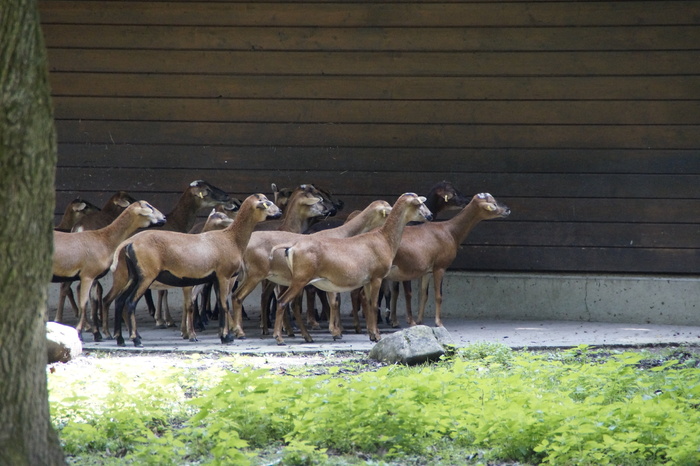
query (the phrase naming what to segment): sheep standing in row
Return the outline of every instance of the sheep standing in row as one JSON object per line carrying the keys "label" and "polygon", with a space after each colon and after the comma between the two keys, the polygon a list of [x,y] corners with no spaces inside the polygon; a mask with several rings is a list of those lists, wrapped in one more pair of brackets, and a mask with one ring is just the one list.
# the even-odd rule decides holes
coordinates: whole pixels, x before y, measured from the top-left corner
{"label": "sheep standing in row", "polygon": [[[105,203],[102,208],[91,209],[83,215],[80,215],[68,231],[73,232],[80,232],[90,230],[95,230],[106,227],[116,219],[129,206],[138,201],[125,191],[116,191]],[[70,282],[63,282],[60,287],[60,291],[56,314],[54,320],[62,323],[66,297],[69,300],[76,314],[80,313],[74,297]],[[93,310],[93,314],[97,315],[98,309],[101,310],[102,294],[103,290],[99,281],[96,281],[90,293]]]}
{"label": "sheep standing in row", "polygon": [[384,224],[379,228],[363,234],[346,238],[314,238],[313,235],[300,238],[292,244],[278,245],[270,252],[273,256],[276,250],[283,250],[293,279],[288,288],[279,298],[274,331],[274,336],[279,344],[284,344],[282,333],[282,318],[285,308],[309,283],[322,290],[333,293],[351,291],[364,286],[367,304],[365,314],[369,336],[372,341],[378,341],[380,337],[377,325],[377,301],[382,281],[389,272],[406,224],[413,221],[425,221],[432,218],[432,214],[424,204],[425,198],[412,193],[406,193],[398,198]]}
{"label": "sheep standing in row", "polygon": [[[122,241],[126,239],[139,229],[159,225],[165,224],[165,216],[145,201],[137,201],[129,206],[109,225],[101,229],[69,233],[54,231],[53,275],[52,282],[69,282],[80,281],[79,305],[80,319],[76,327],[79,335],[85,327],[94,333],[95,341],[100,341],[102,337],[97,327],[93,328],[92,319],[88,317],[86,309],[90,291],[95,280],[99,279],[107,273],[113,260],[114,252]],[[103,311],[103,325],[106,325],[107,318]]]}
{"label": "sheep standing in row", "polygon": [[168,286],[187,287],[213,282],[217,301],[222,311],[219,316],[219,335],[223,344],[232,340],[228,326],[230,310],[227,304],[227,294],[233,285],[232,281],[240,272],[244,253],[255,225],[268,218],[277,218],[282,212],[262,194],[253,194],[243,202],[233,223],[228,228],[194,235],[167,231],[146,231],[134,236],[119,246],[120,250],[115,253],[115,262],[112,268],[116,278],[118,269],[126,270],[128,279],[124,282],[116,282],[105,298],[105,308],[115,301],[115,334],[118,345],[125,345],[121,330],[124,306],[126,306],[126,319],[130,328],[130,337],[135,346],[143,346],[137,330],[134,312],[140,298],[156,280]]}

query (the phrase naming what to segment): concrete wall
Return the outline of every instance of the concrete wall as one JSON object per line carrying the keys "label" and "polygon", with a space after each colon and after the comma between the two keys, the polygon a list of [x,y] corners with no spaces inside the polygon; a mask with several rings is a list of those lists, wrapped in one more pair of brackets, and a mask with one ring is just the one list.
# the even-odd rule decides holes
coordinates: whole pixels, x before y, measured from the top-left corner
{"label": "concrete wall", "polygon": [[[612,275],[512,274],[453,272],[447,274],[443,287],[443,315],[447,317],[463,317],[469,319],[505,319],[562,320],[659,324],[700,325],[700,278],[676,277],[672,276],[658,277]],[[430,303],[427,313],[432,320],[433,307]]]}
{"label": "concrete wall", "polygon": [[[448,272],[443,285],[443,317],[450,318],[506,320],[552,320],[685,325],[700,325],[700,278],[666,276],[661,277],[609,275],[581,275]],[[174,319],[179,319],[182,307],[182,294],[177,290],[168,294]],[[54,318],[58,294],[59,284],[51,284],[49,292],[49,319]],[[255,290],[245,301],[246,308],[255,311],[259,309],[259,290]],[[425,323],[432,323],[434,317],[433,292],[431,281]],[[418,309],[419,283],[413,282],[413,309],[415,318]],[[404,304],[402,295],[399,300],[398,311],[400,322],[405,322]],[[349,311],[349,296],[342,295],[343,312]],[[105,293],[112,283],[109,276],[104,281]],[[69,306],[65,311],[67,317],[73,317]],[[142,299],[138,309],[146,309]]]}

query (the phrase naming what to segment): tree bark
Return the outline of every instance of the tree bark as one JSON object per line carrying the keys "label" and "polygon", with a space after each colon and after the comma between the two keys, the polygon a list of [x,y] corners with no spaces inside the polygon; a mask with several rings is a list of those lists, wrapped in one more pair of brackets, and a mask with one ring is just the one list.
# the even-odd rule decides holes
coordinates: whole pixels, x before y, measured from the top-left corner
{"label": "tree bark", "polygon": [[56,139],[49,91],[47,58],[35,0],[0,0],[0,213],[0,358],[0,465],[44,465],[65,464],[57,435],[50,424],[46,372],[47,355],[45,326],[46,314],[46,299],[51,272],[54,177],[56,158]]}

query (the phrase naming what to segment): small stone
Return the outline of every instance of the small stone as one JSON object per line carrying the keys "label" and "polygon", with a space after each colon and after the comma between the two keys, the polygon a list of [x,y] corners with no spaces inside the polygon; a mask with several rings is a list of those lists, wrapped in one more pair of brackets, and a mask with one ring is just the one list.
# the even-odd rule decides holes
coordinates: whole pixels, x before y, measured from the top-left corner
{"label": "small stone", "polygon": [[75,328],[55,322],[47,322],[46,326],[47,344],[47,350],[48,364],[59,362],[67,362],[79,356],[82,352],[82,345],[78,333]]}
{"label": "small stone", "polygon": [[445,354],[445,346],[453,344],[452,339],[447,330],[443,328],[433,329],[424,325],[418,325],[394,333],[380,340],[372,349],[369,354],[370,358],[389,364],[397,364],[414,365],[436,360]]}

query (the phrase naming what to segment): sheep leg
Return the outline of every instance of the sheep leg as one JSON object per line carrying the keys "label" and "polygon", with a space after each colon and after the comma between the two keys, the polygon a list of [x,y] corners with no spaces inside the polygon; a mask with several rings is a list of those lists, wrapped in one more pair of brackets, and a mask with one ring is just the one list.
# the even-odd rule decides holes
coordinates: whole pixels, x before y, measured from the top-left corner
{"label": "sheep leg", "polygon": [[171,315],[168,302],[168,290],[158,290],[158,307],[156,313],[156,322],[157,328],[167,328],[175,326],[174,321]]}
{"label": "sheep leg", "polygon": [[352,314],[355,333],[359,334],[363,332],[362,331],[359,316],[362,304],[362,288],[351,291],[351,296]]}
{"label": "sheep leg", "polygon": [[365,294],[365,300],[368,304],[367,311],[365,315],[369,337],[371,341],[379,341],[381,338],[377,323],[378,300],[382,279],[380,278],[374,278],[369,283],[364,286]]}
{"label": "sheep leg", "polygon": [[303,294],[300,292],[292,301],[291,305],[294,315],[296,321],[302,335],[302,336],[307,343],[312,343],[313,340],[306,327],[302,314],[302,302]]}
{"label": "sheep leg", "polygon": [[183,319],[184,326],[183,333],[183,337],[188,338],[190,342],[194,342],[198,341],[195,331],[193,321],[194,309],[192,297],[193,287],[185,287],[182,289],[184,302]]}
{"label": "sheep leg", "polygon": [[[403,284],[404,293],[406,304],[406,318],[408,326],[415,326],[416,323],[413,317],[412,310],[412,286],[411,281],[404,281]],[[398,328],[398,321],[396,326]]]}
{"label": "sheep leg", "polygon": [[127,310],[126,319],[129,324],[130,338],[132,340],[135,347],[143,347],[142,341],[137,329],[135,314],[137,303],[153,282],[155,279],[154,277],[148,280],[142,279],[136,282],[135,290],[131,297],[127,300],[126,304]]}
{"label": "sheep leg", "polygon": [[[287,306],[284,313],[283,318],[283,330],[286,330],[287,337],[293,338],[295,336],[294,332],[294,328],[291,322],[290,317],[291,312],[289,306]],[[280,296],[286,291],[287,287],[281,286],[277,286],[277,292]]]}
{"label": "sheep leg", "polygon": [[163,318],[164,310],[163,305],[163,301],[166,295],[164,290],[158,290],[157,293],[158,299],[154,317],[155,318],[156,328],[163,329],[167,328],[167,324]]}
{"label": "sheep leg", "polygon": [[386,280],[382,280],[382,283],[379,292],[378,300],[377,305],[377,315],[378,323],[383,322],[382,313],[382,300],[385,303],[386,315],[385,319],[387,324],[389,324],[390,314],[390,302],[392,295],[390,285],[389,287],[390,282]]}
{"label": "sheep leg", "polygon": [[109,307],[114,301],[115,305],[114,330],[114,338],[116,338],[118,346],[124,346],[124,339],[122,335],[121,327],[124,315],[123,311],[126,300],[133,292],[136,283],[129,278],[128,266],[122,251],[117,268],[113,273],[113,280],[112,287],[104,298],[102,306],[106,313],[108,314]]}
{"label": "sheep leg", "polygon": [[[263,291],[265,295],[261,301],[261,306],[260,326],[262,335],[269,335],[269,329],[272,328],[272,317],[277,305],[277,295],[281,294],[277,286],[271,287],[271,292],[268,293],[264,287]],[[242,311],[245,317],[245,310]]]}
{"label": "sheep leg", "polygon": [[214,282],[215,286],[215,293],[219,309],[219,334],[222,344],[232,343],[234,340],[234,335],[230,328],[230,323],[235,321],[228,306],[227,293],[231,288],[231,284],[228,279],[217,277],[218,279]]}
{"label": "sheep leg", "polygon": [[203,331],[208,323],[209,317],[213,315],[211,307],[211,302],[210,297],[213,284],[208,283],[203,286],[201,294],[199,319],[200,325],[198,326],[198,330]]}
{"label": "sheep leg", "polygon": [[284,332],[285,330],[287,337],[291,338],[295,337],[294,330],[294,328],[292,324],[290,318],[290,314],[291,312],[288,306],[285,310],[283,317],[282,328]]}
{"label": "sheep leg", "polygon": [[424,313],[426,308],[428,297],[428,291],[430,275],[426,273],[421,279],[420,299],[418,315],[416,322],[420,326],[423,322]]}
{"label": "sheep leg", "polygon": [[116,340],[118,346],[125,346],[125,341],[122,334],[122,324],[124,320],[124,314],[123,312],[127,296],[126,292],[118,297],[115,301],[114,331],[114,336]]}
{"label": "sheep leg", "polygon": [[104,334],[104,338],[109,339],[113,338],[109,329],[109,308],[105,306],[105,303],[103,297],[103,288],[100,282],[96,281],[93,287],[94,296],[93,307],[94,312],[99,312],[99,320]]}
{"label": "sheep leg", "polygon": [[135,347],[143,347],[142,341],[140,335],[137,330],[136,319],[135,314],[136,302],[129,302],[127,309],[128,322],[130,337]]}
{"label": "sheep leg", "polygon": [[261,280],[256,279],[247,275],[242,282],[238,284],[233,296],[233,320],[235,327],[231,330],[235,333],[236,337],[242,339],[246,337],[245,333],[242,328],[242,315],[243,301],[254,289]]}
{"label": "sheep leg", "polygon": [[[321,303],[322,308],[321,312],[319,316],[319,320],[326,320],[330,319],[330,304],[328,295],[325,293],[320,293],[316,292],[317,295]],[[340,294],[337,294],[337,299],[340,300]]]}
{"label": "sheep leg", "polygon": [[[294,298],[291,305],[292,313],[294,313],[297,307],[299,310],[301,316],[302,314],[302,320],[303,318],[303,295],[304,295],[303,291],[299,295]],[[306,327],[306,322],[304,325],[305,329]]]}
{"label": "sheep leg", "polygon": [[434,286],[435,298],[435,323],[436,327],[444,327],[441,319],[441,308],[443,296],[442,291],[442,286],[445,270],[443,269],[436,269],[433,273]]}
{"label": "sheep leg", "polygon": [[307,304],[306,317],[306,322],[309,327],[313,329],[319,329],[320,326],[317,320],[315,306],[316,288],[312,286],[306,286],[305,289],[306,300]]}
{"label": "sheep leg", "polygon": [[285,345],[284,339],[282,336],[282,327],[286,308],[294,297],[301,293],[305,285],[303,284],[293,284],[286,289],[278,299],[275,322],[273,336],[277,341],[277,345]]}
{"label": "sheep leg", "polygon": [[101,341],[102,339],[100,332],[93,325],[91,317],[87,310],[87,306],[88,304],[90,291],[93,283],[93,279],[85,277],[80,280],[79,301],[80,319],[76,328],[82,339],[82,331],[85,327],[88,331],[93,332],[95,341]]}
{"label": "sheep leg", "polygon": [[[186,303],[183,303],[185,307],[181,316],[180,329],[182,339],[189,339],[188,323],[187,320],[188,319],[187,312],[187,307]],[[194,321],[196,318],[195,316],[198,312],[198,305],[197,298],[192,298],[192,304],[191,302],[192,310],[192,326],[194,330]],[[184,298],[184,288],[183,290],[183,300]]]}
{"label": "sheep leg", "polygon": [[70,282],[65,282],[60,284],[60,288],[59,299],[55,317],[54,321],[59,322],[59,323],[63,322],[63,314],[65,303],[67,297],[72,307],[74,311],[74,315],[79,318],[79,308],[75,300],[74,295],[72,291]]}
{"label": "sheep leg", "polygon": [[156,307],[154,303],[151,290],[148,290],[145,294],[145,299],[150,316],[155,318],[156,312]]}
{"label": "sheep leg", "polygon": [[335,292],[327,292],[325,294],[329,303],[330,307],[328,320],[329,324],[329,330],[334,340],[342,339],[342,327],[340,321],[339,294]]}
{"label": "sheep leg", "polygon": [[399,289],[399,283],[395,281],[391,283],[392,292],[391,290],[390,308],[390,312],[389,319],[387,319],[387,324],[389,324],[394,328],[398,328],[397,308]]}
{"label": "sheep leg", "polygon": [[276,285],[272,282],[268,280],[263,280],[262,284],[261,297],[261,303],[260,310],[261,308],[260,323],[261,332],[264,336],[268,334],[268,332],[270,312],[269,305],[272,300],[272,296],[275,292]]}

